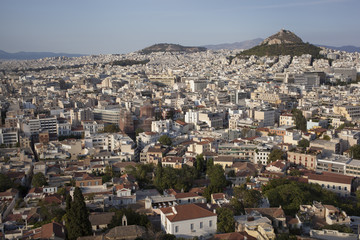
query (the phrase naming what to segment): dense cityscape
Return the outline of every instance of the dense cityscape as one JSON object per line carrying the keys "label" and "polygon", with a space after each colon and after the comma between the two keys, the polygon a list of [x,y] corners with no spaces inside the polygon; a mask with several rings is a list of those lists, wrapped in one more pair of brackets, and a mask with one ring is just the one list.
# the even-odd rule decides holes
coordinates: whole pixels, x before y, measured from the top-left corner
{"label": "dense cityscape", "polygon": [[[360,53],[335,50],[305,43],[292,32],[283,29],[265,40],[251,51],[265,50],[265,54],[247,55],[244,49],[216,50],[167,44],[161,44],[126,54],[91,55],[78,57],[52,57],[30,60],[0,60],[0,99],[1,103],[0,158],[0,239],[245,239],[360,239]],[[314,49],[318,54],[293,52],[284,54],[284,48],[291,45],[298,49]],[[269,56],[270,46],[282,51]]]}

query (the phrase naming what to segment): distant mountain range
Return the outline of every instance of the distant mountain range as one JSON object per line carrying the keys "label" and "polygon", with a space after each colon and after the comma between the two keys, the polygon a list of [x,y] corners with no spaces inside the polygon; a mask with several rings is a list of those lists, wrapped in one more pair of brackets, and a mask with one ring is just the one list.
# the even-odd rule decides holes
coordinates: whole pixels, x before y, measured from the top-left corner
{"label": "distant mountain range", "polygon": [[257,39],[248,40],[240,42],[228,43],[219,44],[213,45],[209,45],[201,46],[208,49],[213,50],[228,49],[226,50],[244,49],[249,49],[261,43],[264,39],[260,38],[255,38]]}
{"label": "distant mountain range", "polygon": [[184,46],[177,44],[159,43],[161,44],[156,44],[149,47],[143,49],[138,52],[145,54],[149,54],[153,52],[183,52],[190,53],[206,51],[207,49],[203,47],[192,47]]}
{"label": "distant mountain range", "polygon": [[316,44],[316,46],[323,47],[336,50],[350,52],[359,52],[360,54],[360,47],[353,46],[351,45],[343,46],[339,47],[329,46],[318,44]]}
{"label": "distant mountain range", "polygon": [[59,57],[63,56],[68,57],[75,57],[86,56],[86,54],[73,54],[63,53],[43,52],[24,52],[10,53],[0,50],[0,59],[7,60],[24,60],[39,59],[49,57]]}

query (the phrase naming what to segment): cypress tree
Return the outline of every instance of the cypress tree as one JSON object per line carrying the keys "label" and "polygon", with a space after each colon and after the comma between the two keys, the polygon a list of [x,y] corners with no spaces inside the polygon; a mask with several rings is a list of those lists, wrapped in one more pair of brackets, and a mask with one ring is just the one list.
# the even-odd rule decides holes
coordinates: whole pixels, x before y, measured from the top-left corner
{"label": "cypress tree", "polygon": [[87,208],[80,188],[76,187],[74,191],[74,198],[71,203],[71,197],[67,199],[66,204],[67,202],[66,208],[67,212],[66,225],[68,235],[68,239],[72,240],[76,240],[79,236],[87,236],[92,234],[92,229]]}

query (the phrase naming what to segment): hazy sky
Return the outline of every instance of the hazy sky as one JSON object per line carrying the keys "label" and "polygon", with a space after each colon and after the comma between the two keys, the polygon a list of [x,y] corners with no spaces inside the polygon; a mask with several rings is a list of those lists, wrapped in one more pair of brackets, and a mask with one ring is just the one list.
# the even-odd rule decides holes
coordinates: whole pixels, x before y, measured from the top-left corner
{"label": "hazy sky", "polygon": [[29,51],[44,51],[92,54],[125,53],[138,50],[156,43],[176,43],[189,46],[237,42],[261,37],[265,38],[284,28],[292,31],[304,40],[312,43],[337,46],[346,45],[360,46],[360,0],[206,0],[79,0],[0,0],[0,49],[8,52]]}

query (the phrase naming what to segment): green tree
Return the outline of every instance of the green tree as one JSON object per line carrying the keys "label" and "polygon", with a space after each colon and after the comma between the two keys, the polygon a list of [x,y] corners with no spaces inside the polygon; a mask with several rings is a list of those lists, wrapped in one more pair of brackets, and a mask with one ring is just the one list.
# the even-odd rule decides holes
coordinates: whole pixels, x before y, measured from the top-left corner
{"label": "green tree", "polygon": [[245,211],[243,203],[236,198],[235,197],[230,200],[230,205],[231,209],[235,216],[236,215],[240,215],[245,214]]}
{"label": "green tree", "polygon": [[298,142],[298,147],[300,147],[304,149],[307,149],[305,148],[309,147],[310,143],[307,139],[303,139]]}
{"label": "green tree", "polygon": [[38,173],[37,173],[33,176],[32,181],[32,186],[35,187],[40,187],[45,186],[47,185],[47,181],[44,174],[40,172]]}
{"label": "green tree", "polygon": [[351,128],[355,126],[354,124],[347,122],[345,123],[340,125],[340,126],[336,129],[340,131],[344,129],[345,128]]}
{"label": "green tree", "polygon": [[165,145],[166,145],[170,146],[172,143],[172,142],[171,138],[166,135],[162,135],[159,139],[160,140],[158,140],[160,144]]}
{"label": "green tree", "polygon": [[136,136],[137,136],[141,133],[145,131],[141,128],[137,128],[135,131]]}
{"label": "green tree", "polygon": [[331,224],[333,225],[326,225],[321,228],[323,229],[336,230],[340,232],[349,233],[353,233],[353,230],[349,227],[345,225],[335,224]]}
{"label": "green tree", "polygon": [[269,155],[268,156],[268,163],[269,163],[279,160],[283,160],[285,159],[284,154],[284,152],[282,150],[278,149],[273,149]]}
{"label": "green tree", "polygon": [[247,186],[243,185],[242,186],[234,188],[234,196],[236,199],[240,199],[242,203],[245,208],[254,208],[259,207],[262,199],[262,196],[260,192],[256,190],[252,189],[246,189],[246,187]]}
{"label": "green tree", "polygon": [[350,154],[351,154],[350,156],[355,159],[360,159],[360,145],[355,145],[351,147],[350,148]]}
{"label": "green tree", "polygon": [[303,115],[301,110],[297,109],[293,109],[292,112],[293,115],[295,119],[295,124],[297,129],[304,131],[308,130],[307,129],[307,121],[305,117]]}
{"label": "green tree", "polygon": [[217,231],[223,233],[235,232],[235,226],[234,213],[228,208],[218,208],[216,209],[217,217]]}
{"label": "green tree", "polygon": [[2,173],[0,173],[0,192],[6,191],[8,189],[12,187],[12,182],[10,178],[6,175]]}
{"label": "green tree", "polygon": [[149,220],[146,215],[137,213],[132,209],[130,208],[123,208],[121,209],[114,209],[110,210],[115,212],[115,213],[109,225],[109,228],[111,228],[122,225],[122,219],[124,215],[126,216],[128,225],[139,225],[147,228],[151,228],[151,224]]}
{"label": "green tree", "polygon": [[297,237],[293,235],[291,235],[287,233],[280,233],[282,234],[278,234],[275,239],[276,240],[297,240]]}
{"label": "green tree", "polygon": [[119,127],[115,124],[109,124],[104,127],[104,132],[109,133],[115,133],[120,131]]}
{"label": "green tree", "polygon": [[205,169],[205,162],[204,158],[202,154],[196,156],[195,166],[199,177],[202,175]]}
{"label": "green tree", "polygon": [[73,201],[69,204],[67,198],[67,203],[66,210],[67,208],[66,226],[68,234],[68,239],[72,240],[76,240],[79,236],[88,236],[92,234],[92,229],[91,224],[89,220],[89,214],[81,191],[79,187],[76,187],[73,196],[74,196]]}
{"label": "green tree", "polygon": [[227,185],[227,181],[226,179],[224,170],[222,166],[218,164],[215,165],[209,169],[208,170],[207,174],[210,180],[210,185],[214,186],[215,188],[222,189],[226,187]]}
{"label": "green tree", "polygon": [[318,201],[324,204],[329,204],[340,207],[345,210],[344,207],[344,200],[339,201],[338,197],[335,193],[322,189],[321,185],[315,184],[310,184],[293,181],[286,179],[272,179],[269,183],[262,187],[262,192],[269,200],[271,207],[276,207],[281,206],[286,214],[294,216],[298,211],[300,205],[305,204],[312,204],[313,201]]}
{"label": "green tree", "polygon": [[323,137],[324,140],[330,141],[331,140],[330,136],[329,136],[325,134]]}

